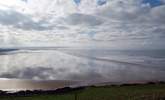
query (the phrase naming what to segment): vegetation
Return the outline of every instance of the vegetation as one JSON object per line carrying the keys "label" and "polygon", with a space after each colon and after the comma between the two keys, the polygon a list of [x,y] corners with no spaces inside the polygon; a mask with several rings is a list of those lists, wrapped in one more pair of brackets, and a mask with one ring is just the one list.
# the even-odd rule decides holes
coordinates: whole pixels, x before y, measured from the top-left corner
{"label": "vegetation", "polygon": [[26,95],[22,96],[1,96],[0,100],[165,100],[165,84],[146,84],[138,85],[136,84],[132,85],[128,85],[128,84],[126,85],[102,86],[97,86],[99,87],[93,86],[87,87],[71,91],[61,91],[64,93],[59,92],[53,93],[55,94],[50,93],[46,94],[41,93],[41,94]]}

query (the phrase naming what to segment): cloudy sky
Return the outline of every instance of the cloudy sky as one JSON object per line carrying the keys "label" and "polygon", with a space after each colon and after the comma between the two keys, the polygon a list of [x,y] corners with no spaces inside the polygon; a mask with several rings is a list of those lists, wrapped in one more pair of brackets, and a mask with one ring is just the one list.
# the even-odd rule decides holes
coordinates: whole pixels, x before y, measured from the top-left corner
{"label": "cloudy sky", "polygon": [[99,47],[121,49],[142,49],[140,48],[149,49],[160,49],[165,48],[165,0],[0,0],[0,47],[23,46],[64,46],[87,47]]}

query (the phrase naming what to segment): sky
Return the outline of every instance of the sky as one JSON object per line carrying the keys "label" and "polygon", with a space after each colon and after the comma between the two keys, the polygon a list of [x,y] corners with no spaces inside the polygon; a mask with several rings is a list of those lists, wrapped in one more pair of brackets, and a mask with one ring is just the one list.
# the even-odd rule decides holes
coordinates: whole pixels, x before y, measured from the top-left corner
{"label": "sky", "polygon": [[61,46],[84,47],[98,48],[121,49],[165,49],[165,12],[165,0],[0,0],[0,47],[11,47],[34,46]]}

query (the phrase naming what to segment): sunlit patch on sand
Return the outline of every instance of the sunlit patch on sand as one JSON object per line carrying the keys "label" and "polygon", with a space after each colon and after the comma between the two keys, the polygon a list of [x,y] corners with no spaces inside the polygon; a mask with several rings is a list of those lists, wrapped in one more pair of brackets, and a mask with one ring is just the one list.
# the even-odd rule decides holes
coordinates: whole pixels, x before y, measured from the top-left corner
{"label": "sunlit patch on sand", "polygon": [[76,86],[77,83],[78,85],[78,81],[74,81],[60,80],[48,80],[50,81],[46,80],[48,81],[42,80],[25,80],[21,79],[23,80],[15,79],[0,79],[0,90],[8,91],[12,91],[27,90],[53,90],[59,88],[67,87],[71,87]]}

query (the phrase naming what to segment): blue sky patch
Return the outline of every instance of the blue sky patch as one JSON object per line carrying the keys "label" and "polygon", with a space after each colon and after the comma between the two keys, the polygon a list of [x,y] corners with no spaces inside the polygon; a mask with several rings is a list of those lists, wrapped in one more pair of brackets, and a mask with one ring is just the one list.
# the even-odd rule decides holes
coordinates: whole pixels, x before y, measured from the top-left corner
{"label": "blue sky patch", "polygon": [[77,5],[80,4],[81,0],[74,0],[74,1]]}
{"label": "blue sky patch", "polygon": [[96,32],[94,31],[90,31],[88,32],[80,32],[80,34],[86,34],[91,38],[93,38],[95,36]]}
{"label": "blue sky patch", "polygon": [[[96,0],[96,3],[101,6],[102,5],[106,4],[107,2],[107,0]],[[81,2],[81,0],[73,0],[78,6]]]}
{"label": "blue sky patch", "polygon": [[93,38],[96,33],[97,32],[92,31],[88,33],[87,33],[89,37]]}
{"label": "blue sky patch", "polygon": [[155,7],[158,6],[163,5],[162,1],[160,0],[143,0],[142,3],[146,4],[150,4],[151,7]]}
{"label": "blue sky patch", "polygon": [[107,0],[97,0],[97,4],[99,5],[103,5],[106,4]]}

